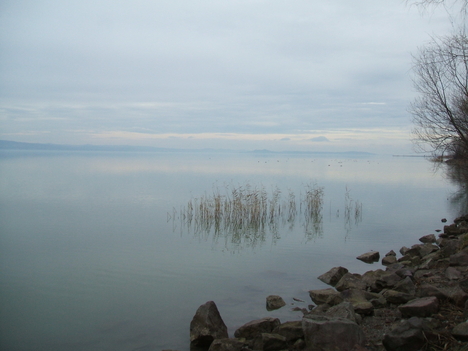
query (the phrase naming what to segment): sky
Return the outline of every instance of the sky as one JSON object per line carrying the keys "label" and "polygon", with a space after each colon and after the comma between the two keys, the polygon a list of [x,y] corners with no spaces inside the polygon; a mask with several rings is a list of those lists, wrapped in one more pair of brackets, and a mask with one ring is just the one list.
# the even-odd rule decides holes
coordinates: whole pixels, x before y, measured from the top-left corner
{"label": "sky", "polygon": [[411,137],[412,126],[409,105],[416,95],[412,82],[412,56],[435,35],[445,35],[451,30],[448,16],[442,8],[423,13],[403,0],[196,0],[151,1],[147,0],[34,0],[0,0],[0,139],[36,143],[113,145],[134,145],[177,148],[218,148],[240,150],[268,149],[275,151],[360,151],[401,154],[414,153]]}

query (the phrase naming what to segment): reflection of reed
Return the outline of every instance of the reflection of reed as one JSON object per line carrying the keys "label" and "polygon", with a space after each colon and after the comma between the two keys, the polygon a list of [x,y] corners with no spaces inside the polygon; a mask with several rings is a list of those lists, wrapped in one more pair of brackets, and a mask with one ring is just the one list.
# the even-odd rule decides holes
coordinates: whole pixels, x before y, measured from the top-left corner
{"label": "reflection of reed", "polygon": [[[172,214],[167,216],[174,221],[178,218],[182,227],[193,233],[201,239],[208,240],[211,235],[213,240],[216,244],[223,238],[227,248],[254,247],[266,241],[268,234],[273,242],[279,239],[279,230],[285,226],[292,230],[298,220],[302,223],[307,241],[319,236],[323,235],[323,211],[324,188],[314,183],[306,184],[298,199],[293,191],[289,189],[287,195],[282,198],[282,192],[277,186],[268,193],[264,187],[254,187],[249,184],[242,186],[228,186],[222,191],[217,187],[213,187],[212,194],[190,199],[185,207],[178,212],[174,209]],[[347,190],[345,212],[346,218],[350,218],[353,210],[356,223],[361,218],[362,206],[358,201],[352,201]]]}
{"label": "reflection of reed", "polygon": [[453,193],[450,197],[450,203],[455,209],[459,216],[468,213],[468,162],[463,160],[451,160],[444,163],[434,163],[439,166],[444,165],[445,172],[447,177],[450,181],[458,186],[457,191]]}

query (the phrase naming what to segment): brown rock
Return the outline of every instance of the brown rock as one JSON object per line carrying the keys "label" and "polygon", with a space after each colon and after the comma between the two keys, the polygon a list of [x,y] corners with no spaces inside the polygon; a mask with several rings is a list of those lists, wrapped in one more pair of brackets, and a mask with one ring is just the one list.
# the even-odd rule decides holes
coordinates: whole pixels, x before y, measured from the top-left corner
{"label": "brown rock", "polygon": [[276,295],[271,295],[266,298],[266,309],[269,311],[276,310],[286,305],[285,301],[280,296]]}
{"label": "brown rock", "polygon": [[332,288],[328,288],[326,289],[311,290],[310,289],[309,294],[313,302],[318,305],[325,304],[330,298],[334,299],[336,297],[340,297],[340,296],[339,292]]}
{"label": "brown rock", "polygon": [[380,257],[380,256],[379,252],[375,251],[371,251],[357,257],[357,259],[362,261],[366,263],[373,263],[379,261]]}
{"label": "brown rock", "polygon": [[335,288],[339,291],[343,291],[349,289],[358,289],[365,290],[367,287],[366,283],[363,281],[361,275],[357,274],[346,273],[340,280],[336,285]]}
{"label": "brown rock", "polygon": [[203,347],[209,347],[213,340],[217,339],[228,338],[228,334],[227,327],[221,317],[216,305],[213,301],[208,301],[197,309],[196,313],[190,324],[190,341],[192,346]]}
{"label": "brown rock", "polygon": [[437,239],[436,238],[434,234],[428,234],[430,235],[426,235],[418,239],[423,243],[435,243]]}
{"label": "brown rock", "polygon": [[338,282],[348,271],[346,268],[339,266],[341,267],[335,267],[330,270],[322,275],[318,277],[318,279],[327,284],[333,286],[335,286]]}

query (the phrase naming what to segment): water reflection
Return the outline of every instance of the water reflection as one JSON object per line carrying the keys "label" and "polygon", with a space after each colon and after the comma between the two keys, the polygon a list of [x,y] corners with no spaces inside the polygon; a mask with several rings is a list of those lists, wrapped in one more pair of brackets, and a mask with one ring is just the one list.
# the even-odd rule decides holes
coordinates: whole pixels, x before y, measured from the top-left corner
{"label": "water reflection", "polygon": [[[181,231],[191,233],[196,237],[204,241],[212,240],[215,245],[223,244],[224,249],[234,252],[246,248],[255,248],[270,240],[273,245],[280,239],[280,232],[286,228],[291,232],[296,230],[296,226],[302,228],[306,243],[323,236],[323,218],[324,188],[314,183],[304,185],[298,197],[291,188],[285,193],[277,186],[268,191],[264,186],[253,186],[249,184],[238,186],[228,185],[221,189],[215,186],[211,194],[206,194],[200,197],[190,199],[186,205],[177,210],[173,208],[172,212],[167,214],[168,221],[172,221],[175,232],[179,227]],[[344,220],[347,233],[362,220],[362,204],[352,199],[347,188],[345,196]],[[339,209],[336,214],[339,218]]]}
{"label": "water reflection", "polygon": [[463,215],[468,213],[468,162],[464,161],[450,161],[443,164],[446,176],[453,184],[457,185],[458,189],[450,196],[449,200],[452,207],[455,212],[459,215]]}

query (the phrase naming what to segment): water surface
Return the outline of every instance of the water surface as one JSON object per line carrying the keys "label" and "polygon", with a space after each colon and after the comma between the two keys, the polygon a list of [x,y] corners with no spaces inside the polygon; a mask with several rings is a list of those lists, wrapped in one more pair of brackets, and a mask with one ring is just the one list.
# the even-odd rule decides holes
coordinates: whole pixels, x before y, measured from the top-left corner
{"label": "water surface", "polygon": [[[422,158],[315,156],[233,154],[36,152],[8,151],[0,154],[0,347],[9,350],[136,350],[189,349],[189,323],[199,305],[211,299],[216,302],[231,335],[237,327],[253,319],[269,316],[279,317],[282,321],[300,319],[302,313],[292,311],[292,307],[307,307],[310,302],[307,290],[327,287],[316,277],[333,267],[341,265],[357,273],[378,268],[380,264],[368,265],[354,259],[358,255],[372,249],[384,253],[417,243],[418,238],[442,228],[441,218],[454,219],[458,210],[451,200],[458,187],[447,180],[441,171],[434,171],[432,163]],[[275,230],[267,229],[253,241],[251,232],[234,238],[230,232],[198,231],[180,217],[189,200],[212,194],[214,190],[248,185],[252,187],[263,187],[269,192],[278,187],[284,200],[291,191],[299,198],[308,183],[324,188],[322,218],[315,230],[307,230],[300,213],[294,222],[279,221]],[[265,311],[265,297],[271,294],[280,294],[289,305],[277,311]],[[345,217],[346,190],[350,200],[363,205],[360,216]],[[303,299],[304,303],[296,302],[292,298]]]}

